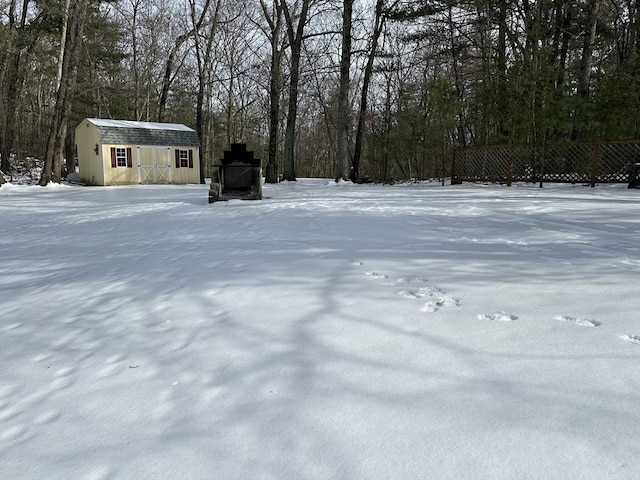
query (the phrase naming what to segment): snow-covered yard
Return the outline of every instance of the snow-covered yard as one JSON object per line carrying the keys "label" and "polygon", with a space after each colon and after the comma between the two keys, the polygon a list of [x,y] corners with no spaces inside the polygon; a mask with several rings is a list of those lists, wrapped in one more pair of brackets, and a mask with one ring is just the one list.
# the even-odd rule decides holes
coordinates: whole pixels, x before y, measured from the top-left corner
{"label": "snow-covered yard", "polygon": [[611,480],[640,478],[640,194],[623,186],[524,186],[350,185],[317,180],[264,186],[265,201],[207,204],[208,186],[83,187],[2,185],[0,195],[0,475],[4,479],[256,479]]}

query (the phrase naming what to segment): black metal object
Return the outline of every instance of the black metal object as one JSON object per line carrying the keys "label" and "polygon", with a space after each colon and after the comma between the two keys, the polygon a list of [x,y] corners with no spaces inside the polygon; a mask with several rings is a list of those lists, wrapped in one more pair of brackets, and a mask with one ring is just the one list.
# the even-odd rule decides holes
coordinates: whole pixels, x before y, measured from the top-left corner
{"label": "black metal object", "polygon": [[630,171],[628,189],[634,188],[640,188],[640,163],[636,163],[631,167]]}
{"label": "black metal object", "polygon": [[262,199],[262,183],[261,160],[254,158],[254,154],[246,149],[246,144],[231,144],[231,149],[224,152],[223,157],[213,168],[209,196],[209,203],[234,199],[257,200]]}

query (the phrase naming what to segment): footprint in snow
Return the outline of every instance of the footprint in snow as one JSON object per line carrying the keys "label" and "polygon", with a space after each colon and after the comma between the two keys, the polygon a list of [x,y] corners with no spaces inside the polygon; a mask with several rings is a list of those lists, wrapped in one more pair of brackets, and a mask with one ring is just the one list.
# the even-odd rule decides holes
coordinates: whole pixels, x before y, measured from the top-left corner
{"label": "footprint in snow", "polygon": [[[409,290],[405,289],[398,292],[398,294],[410,299],[420,299],[426,297],[431,297],[433,300],[426,302],[420,311],[433,313],[438,311],[443,307],[452,307],[460,305],[460,299],[447,295],[444,291],[437,287],[427,286]],[[423,282],[426,280],[420,278],[416,279],[403,278],[398,283]]]}
{"label": "footprint in snow", "polygon": [[480,314],[476,317],[480,320],[499,321],[508,322],[513,321],[518,319],[517,315],[508,314],[502,311],[499,311],[492,314]]}
{"label": "footprint in snow", "polygon": [[389,277],[387,275],[375,272],[366,272],[366,275],[375,278],[385,279]]}
{"label": "footprint in snow", "polygon": [[574,317],[563,315],[558,315],[553,318],[556,320],[569,322],[574,323],[581,326],[590,327],[597,327],[601,323],[594,320],[588,319],[581,317]]}
{"label": "footprint in snow", "polygon": [[403,290],[398,292],[398,294],[404,296],[405,298],[416,299],[423,297],[417,291]]}
{"label": "footprint in snow", "polygon": [[636,335],[624,335],[620,337],[622,339],[629,342],[640,345],[640,336]]}
{"label": "footprint in snow", "polygon": [[404,278],[399,278],[397,281],[398,284],[409,283],[425,283],[429,280],[428,279],[420,277],[402,277]]}
{"label": "footprint in snow", "polygon": [[427,296],[434,296],[441,295],[445,296],[443,291],[436,287],[424,287],[413,290],[402,290],[397,293],[407,298],[417,299]]}
{"label": "footprint in snow", "polygon": [[454,297],[446,295],[440,295],[436,300],[427,302],[425,304],[421,309],[421,311],[426,312],[431,312],[431,313],[439,311],[443,307],[452,307],[460,305],[460,300]]}

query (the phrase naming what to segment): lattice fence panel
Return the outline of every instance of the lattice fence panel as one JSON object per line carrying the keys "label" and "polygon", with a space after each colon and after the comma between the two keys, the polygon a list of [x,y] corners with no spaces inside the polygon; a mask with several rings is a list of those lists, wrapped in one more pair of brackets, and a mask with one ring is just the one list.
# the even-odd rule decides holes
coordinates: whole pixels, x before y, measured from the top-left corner
{"label": "lattice fence panel", "polygon": [[459,170],[461,176],[465,181],[480,182],[495,182],[506,181],[505,174],[509,160],[509,154],[508,147],[494,147],[490,150],[483,148],[472,147],[464,150],[458,150],[456,153],[456,174]]}
{"label": "lattice fence panel", "polygon": [[590,182],[592,173],[593,153],[593,145],[585,144],[575,144],[573,145],[559,145],[551,147],[545,152],[542,166],[543,172],[543,180],[547,182],[568,183],[579,183]]}
{"label": "lattice fence panel", "polygon": [[529,145],[511,145],[472,147],[456,151],[453,172],[453,181],[488,182],[497,182],[501,183],[524,182],[591,183],[624,183],[628,181],[630,168],[635,163],[640,161],[640,141],[606,143],[571,143],[552,145],[542,148]]}
{"label": "lattice fence panel", "polygon": [[526,145],[514,145],[509,148],[512,156],[512,181],[517,182],[535,182],[538,177],[540,169],[535,150]]}
{"label": "lattice fence panel", "polygon": [[629,179],[629,172],[632,166],[636,163],[640,163],[640,142],[626,142],[622,143],[599,144],[599,157],[597,167],[597,177],[599,182],[606,183],[626,183]]}

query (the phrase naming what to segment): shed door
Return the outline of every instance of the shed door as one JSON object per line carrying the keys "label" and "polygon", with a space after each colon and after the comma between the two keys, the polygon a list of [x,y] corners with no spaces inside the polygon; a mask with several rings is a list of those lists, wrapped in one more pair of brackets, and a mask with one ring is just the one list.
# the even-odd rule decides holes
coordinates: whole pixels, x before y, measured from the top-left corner
{"label": "shed door", "polygon": [[144,184],[166,184],[171,183],[171,170],[170,147],[142,146],[138,146],[137,151],[138,171],[139,183]]}

